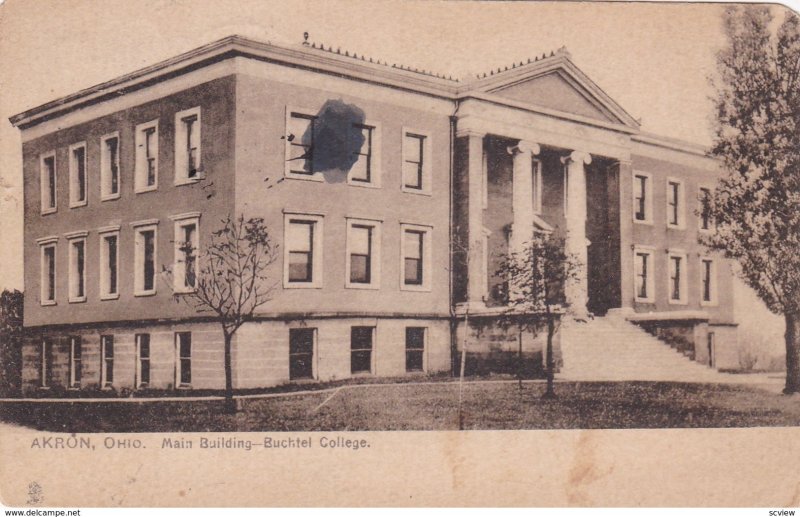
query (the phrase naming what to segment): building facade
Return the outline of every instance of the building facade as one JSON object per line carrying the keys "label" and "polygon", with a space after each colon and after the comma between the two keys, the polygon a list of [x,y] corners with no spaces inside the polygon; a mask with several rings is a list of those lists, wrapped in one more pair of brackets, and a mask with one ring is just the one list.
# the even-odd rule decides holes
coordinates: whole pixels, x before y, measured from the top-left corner
{"label": "building facade", "polygon": [[[571,314],[578,319],[616,313],[683,347],[694,359],[714,367],[735,344],[730,263],[706,253],[697,238],[714,224],[703,211],[703,197],[714,185],[720,168],[697,146],[642,133],[639,124],[576,67],[565,49],[465,82],[312,44],[284,47],[234,36],[11,117],[22,133],[25,212],[25,328],[23,380],[25,388],[216,389],[224,387],[222,332],[218,324],[178,299],[192,289],[195,258],[226,216],[263,217],[281,254],[269,273],[278,286],[271,301],[236,334],[233,345],[234,387],[255,388],[308,379],[324,381],[363,375],[389,376],[449,371],[464,333],[463,314],[490,319],[504,308],[495,272],[503,254],[521,247],[533,231],[557,232],[584,265],[579,278],[565,287]],[[472,330],[475,356],[488,358],[511,350],[506,334]],[[541,339],[530,339],[524,346],[532,358],[540,357]]]}

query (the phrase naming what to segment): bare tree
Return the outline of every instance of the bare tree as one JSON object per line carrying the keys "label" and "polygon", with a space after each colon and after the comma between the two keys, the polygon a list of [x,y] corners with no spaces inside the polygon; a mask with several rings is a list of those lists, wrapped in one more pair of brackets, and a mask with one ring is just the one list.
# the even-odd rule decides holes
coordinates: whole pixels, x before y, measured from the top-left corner
{"label": "bare tree", "polygon": [[[199,254],[191,242],[178,242],[182,257],[179,263],[183,278],[175,278],[175,271],[171,272],[174,295],[193,307],[199,313],[212,313],[221,326],[224,338],[225,410],[230,413],[237,411],[233,397],[231,351],[232,339],[239,328],[245,323],[253,319],[255,311],[269,301],[278,283],[267,278],[267,269],[277,260],[277,249],[262,218],[246,219],[241,215],[234,220],[229,216],[222,221],[222,228],[212,233],[211,241]],[[175,291],[175,282],[184,283]]]}
{"label": "bare tree", "polygon": [[519,375],[521,386],[522,358],[522,336],[525,331],[535,336],[546,326],[547,333],[545,362],[547,382],[547,388],[543,398],[555,398],[554,381],[555,361],[553,347],[553,339],[560,323],[559,308],[566,304],[564,290],[566,283],[577,278],[579,263],[576,257],[569,255],[565,252],[564,240],[549,233],[536,231],[520,250],[510,252],[503,257],[497,272],[498,276],[507,280],[500,292],[508,305],[508,309],[499,320],[500,324],[506,328],[516,327],[518,331],[519,357],[520,364]]}
{"label": "bare tree", "polygon": [[773,15],[771,6],[731,6],[725,12],[724,23],[728,44],[718,55],[718,69],[716,109],[716,134],[712,154],[723,161],[727,173],[708,197],[703,217],[714,222],[711,234],[702,240],[709,247],[740,263],[743,277],[773,312],[783,314],[785,319],[786,374],[785,393],[800,392],[800,17],[786,9],[784,19],[775,34],[771,30]]}

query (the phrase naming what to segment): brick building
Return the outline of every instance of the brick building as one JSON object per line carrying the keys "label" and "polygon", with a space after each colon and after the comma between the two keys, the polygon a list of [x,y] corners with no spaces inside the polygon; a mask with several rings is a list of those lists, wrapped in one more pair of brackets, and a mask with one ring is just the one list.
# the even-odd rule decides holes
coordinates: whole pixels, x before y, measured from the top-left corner
{"label": "brick building", "polygon": [[[696,238],[714,223],[702,214],[702,194],[714,185],[719,166],[694,145],[643,133],[638,123],[577,68],[565,49],[465,82],[307,43],[288,47],[231,37],[11,117],[23,139],[25,292],[24,386],[29,390],[41,387],[199,389],[224,387],[222,334],[218,325],[175,300],[175,294],[193,288],[185,267],[178,266],[171,285],[161,270],[187,262],[179,242],[188,241],[200,250],[226,215],[263,216],[282,252],[271,273],[280,285],[272,301],[236,334],[232,356],[235,388],[270,386],[298,379],[332,380],[358,375],[388,376],[449,370],[460,340],[462,312],[490,319],[502,308],[495,272],[499,255],[520,245],[518,236],[540,229],[565,235],[567,248],[585,261],[580,279],[566,287],[571,309],[578,316],[629,318],[684,349],[698,362],[718,367],[736,343],[729,262],[706,254]],[[475,334],[475,354],[489,356],[509,350],[506,338],[495,333]],[[542,340],[525,343],[527,353],[538,358]],[[469,261],[452,245],[469,242]]]}

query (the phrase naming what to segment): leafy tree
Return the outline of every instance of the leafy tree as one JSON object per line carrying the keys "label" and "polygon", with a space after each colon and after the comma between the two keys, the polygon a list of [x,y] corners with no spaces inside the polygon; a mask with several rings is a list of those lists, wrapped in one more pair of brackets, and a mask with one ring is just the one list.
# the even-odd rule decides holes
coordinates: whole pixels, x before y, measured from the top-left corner
{"label": "leafy tree", "polygon": [[178,243],[184,257],[184,268],[187,283],[194,288],[188,292],[176,292],[175,296],[192,306],[200,313],[212,313],[222,328],[224,339],[225,401],[225,412],[235,412],[236,406],[233,398],[231,352],[232,339],[239,328],[248,321],[252,320],[255,311],[269,301],[277,284],[268,278],[266,269],[277,260],[277,247],[272,240],[262,218],[252,218],[245,220],[243,215],[233,220],[229,215],[223,222],[222,228],[212,233],[211,242],[198,254],[191,243],[185,242]]}
{"label": "leafy tree", "polygon": [[20,388],[21,360],[21,347],[23,316],[23,293],[17,290],[4,290],[0,295],[0,392],[12,393]]}
{"label": "leafy tree", "polygon": [[715,222],[716,230],[702,241],[708,246],[739,262],[745,280],[773,312],[785,315],[786,375],[785,393],[800,392],[800,19],[788,9],[776,35],[769,30],[773,17],[770,6],[730,6],[724,13],[724,25],[728,43],[717,55],[718,78],[712,81],[717,91],[715,139],[711,154],[721,159],[727,171],[713,192],[707,209]]}
{"label": "leafy tree", "polygon": [[543,398],[554,398],[554,375],[555,363],[553,351],[553,338],[560,322],[560,308],[566,304],[564,290],[565,284],[578,278],[579,262],[577,258],[565,252],[564,240],[551,233],[534,232],[530,240],[525,242],[521,250],[510,252],[503,257],[497,272],[498,277],[507,279],[500,293],[508,303],[508,309],[499,320],[500,324],[506,328],[516,326],[518,334],[520,364],[522,360],[522,334],[527,331],[536,337],[545,325],[547,332],[545,366],[546,366],[547,388]]}

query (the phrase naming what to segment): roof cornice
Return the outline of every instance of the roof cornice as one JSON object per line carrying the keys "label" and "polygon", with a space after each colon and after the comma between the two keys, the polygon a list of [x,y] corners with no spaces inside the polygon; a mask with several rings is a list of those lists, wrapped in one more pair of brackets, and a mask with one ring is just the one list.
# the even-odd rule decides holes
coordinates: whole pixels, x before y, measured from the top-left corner
{"label": "roof cornice", "polygon": [[631,137],[633,141],[677,151],[704,157],[712,160],[719,161],[714,157],[709,155],[707,147],[702,145],[678,139],[645,132],[641,132]]}
{"label": "roof cornice", "polygon": [[175,77],[216,62],[240,56],[354,79],[447,99],[455,97],[457,83],[449,80],[422,74],[416,72],[358,60],[303,46],[292,48],[253,40],[239,36],[230,36],[114,79],[79,91],[15,115],[9,118],[14,126],[24,129],[88,105],[119,96],[140,89],[167,78]]}

